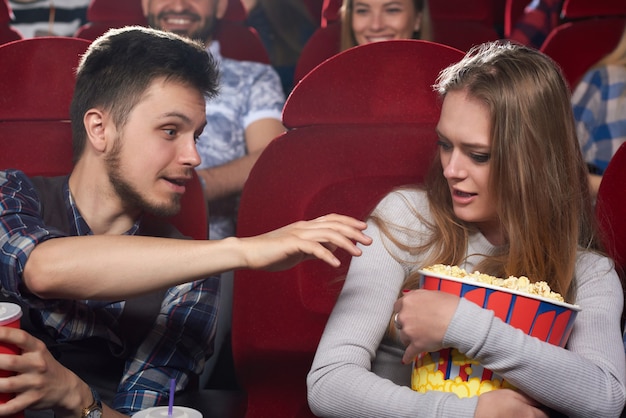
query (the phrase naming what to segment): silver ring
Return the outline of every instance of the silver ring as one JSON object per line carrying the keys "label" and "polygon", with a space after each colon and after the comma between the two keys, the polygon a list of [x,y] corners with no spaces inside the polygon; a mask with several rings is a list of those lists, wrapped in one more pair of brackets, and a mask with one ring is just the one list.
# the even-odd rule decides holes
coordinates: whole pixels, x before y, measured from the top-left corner
{"label": "silver ring", "polygon": [[398,318],[399,313],[396,313],[393,318],[393,320],[395,327],[399,330],[403,329],[402,328],[402,325],[399,323]]}

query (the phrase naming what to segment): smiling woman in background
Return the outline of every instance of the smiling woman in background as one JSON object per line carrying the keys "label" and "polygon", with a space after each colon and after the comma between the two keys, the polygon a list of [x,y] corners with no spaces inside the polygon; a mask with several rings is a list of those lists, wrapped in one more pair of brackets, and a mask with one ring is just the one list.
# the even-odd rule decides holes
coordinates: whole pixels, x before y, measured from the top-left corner
{"label": "smiling woman in background", "polygon": [[399,39],[415,39],[432,40],[431,21],[427,0],[344,0],[341,10],[342,21],[341,50],[345,50],[354,46],[380,41]]}

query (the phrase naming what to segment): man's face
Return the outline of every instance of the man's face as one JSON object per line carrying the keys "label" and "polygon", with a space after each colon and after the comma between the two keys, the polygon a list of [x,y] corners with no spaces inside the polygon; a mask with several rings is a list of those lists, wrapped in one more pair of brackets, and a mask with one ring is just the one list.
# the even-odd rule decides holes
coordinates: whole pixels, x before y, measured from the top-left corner
{"label": "man's face", "polygon": [[150,27],[170,32],[207,43],[210,41],[215,27],[216,19],[221,18],[225,9],[222,4],[225,0],[142,0],[142,6]]}
{"label": "man's face", "polygon": [[[127,122],[121,130],[110,128],[113,145],[105,159],[109,179],[123,206],[130,210],[142,210],[161,216],[173,215],[180,210],[180,201],[185,189],[185,183],[191,179],[194,169],[201,163],[194,143],[206,124],[205,107],[205,99],[199,91],[176,82],[157,79],[147,90],[128,116]],[[110,127],[114,123],[109,121]]]}

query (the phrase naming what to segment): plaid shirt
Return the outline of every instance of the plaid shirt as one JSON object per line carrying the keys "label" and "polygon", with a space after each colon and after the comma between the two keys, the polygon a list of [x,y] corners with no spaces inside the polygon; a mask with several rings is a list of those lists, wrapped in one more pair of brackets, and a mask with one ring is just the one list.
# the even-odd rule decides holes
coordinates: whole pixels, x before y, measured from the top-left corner
{"label": "plaid shirt", "polygon": [[572,97],[573,109],[577,132],[584,158],[586,162],[596,167],[599,175],[603,173],[612,157],[622,143],[626,142],[626,66],[620,65],[608,65],[589,70],[575,89]]}
{"label": "plaid shirt", "polygon": [[[203,370],[204,362],[212,352],[216,323],[219,281],[217,276],[169,288],[165,295],[156,322],[138,348],[126,361],[124,373],[112,406],[119,411],[127,414],[148,407],[167,403],[170,378],[176,378],[179,387],[187,384],[191,373],[199,374]],[[46,240],[66,236],[60,230],[46,226],[43,222],[38,194],[29,179],[21,172],[14,170],[0,171],[0,276],[3,293],[24,302],[41,313],[45,325],[55,330],[54,338],[59,342],[76,341],[91,337],[99,337],[121,347],[122,343],[116,328],[116,321],[122,313],[124,302],[114,302],[87,300],[42,300],[29,293],[22,284],[22,276],[26,260],[36,245]],[[93,235],[92,231],[82,217],[74,203],[66,180],[63,190],[68,217],[73,220],[70,236]],[[139,228],[140,220],[125,234],[134,235]]]}

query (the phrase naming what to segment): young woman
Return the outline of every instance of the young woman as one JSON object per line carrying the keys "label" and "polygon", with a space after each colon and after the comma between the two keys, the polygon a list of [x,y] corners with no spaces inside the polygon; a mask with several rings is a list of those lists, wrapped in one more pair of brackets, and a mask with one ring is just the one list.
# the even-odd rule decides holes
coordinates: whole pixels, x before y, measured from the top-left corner
{"label": "young woman", "polygon": [[427,0],[344,0],[341,10],[342,21],[341,46],[342,51],[354,46],[372,42],[396,39],[421,39],[432,40],[430,15]]}
{"label": "young woman", "polygon": [[589,179],[592,195],[596,195],[604,172],[610,160],[622,143],[626,142],[626,27],[620,41],[614,50],[593,66],[584,76],[573,92],[572,100],[577,131],[584,158],[590,169]]}
{"label": "young woman", "polygon": [[[317,415],[335,417],[547,417],[553,410],[571,417],[618,417],[624,405],[626,368],[620,326],[624,295],[612,261],[601,254],[595,231],[584,162],[577,141],[567,85],[552,60],[536,50],[508,43],[489,43],[471,50],[463,60],[441,72],[436,87],[444,101],[437,129],[439,152],[424,188],[401,188],[385,197],[369,217],[367,232],[375,242],[363,251],[362,257],[353,259],[341,293],[323,334],[308,380],[310,406]],[[544,280],[568,302],[581,306],[566,349],[533,338],[499,320],[491,311],[450,294],[417,289],[418,269],[437,263],[455,265],[501,277],[526,275],[533,281]],[[418,353],[452,346],[501,376],[519,390],[501,389],[470,398],[459,398],[455,394],[433,391],[423,394],[410,390],[411,362]]]}

